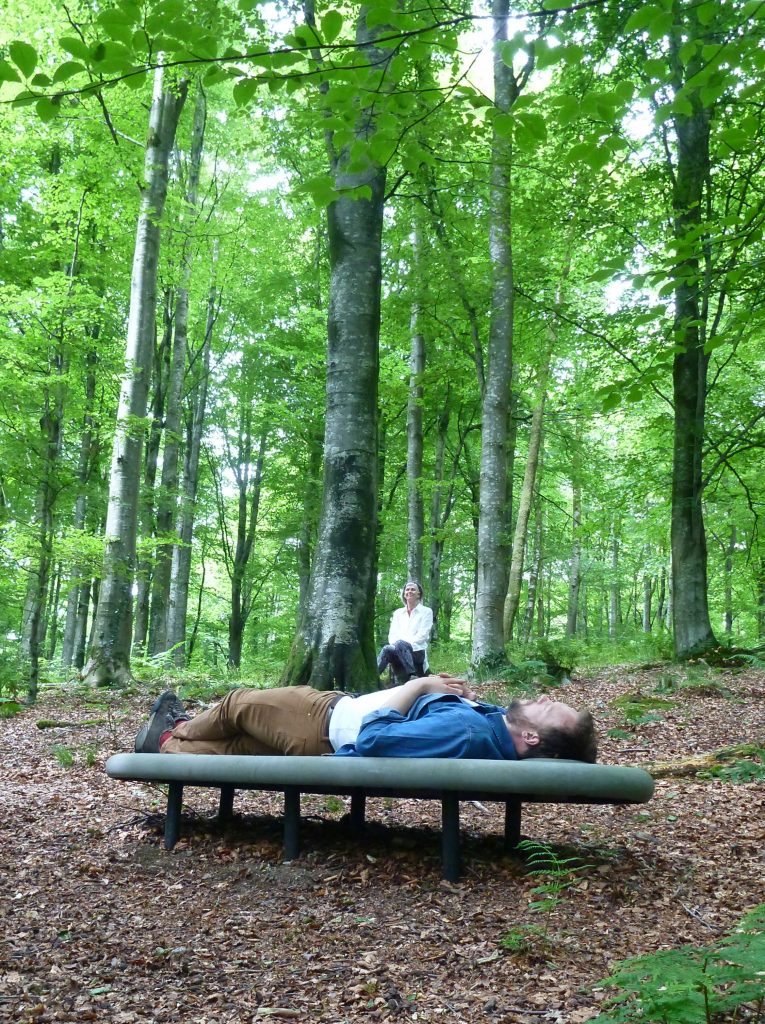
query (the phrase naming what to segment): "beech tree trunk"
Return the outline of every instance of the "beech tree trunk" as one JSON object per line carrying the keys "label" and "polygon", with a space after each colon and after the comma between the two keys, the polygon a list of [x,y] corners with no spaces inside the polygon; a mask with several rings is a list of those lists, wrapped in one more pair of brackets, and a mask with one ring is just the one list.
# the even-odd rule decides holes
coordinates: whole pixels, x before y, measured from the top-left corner
{"label": "beech tree trunk", "polygon": [[[374,686],[377,675],[373,633],[377,526],[378,469],[377,397],[378,393],[381,267],[381,248],[386,170],[366,151],[362,169],[351,169],[350,150],[335,151],[331,134],[327,141],[336,190],[364,188],[363,198],[352,199],[341,194],[327,209],[330,271],[323,492],[322,508],[307,600],[282,680],[283,684],[309,684],[319,689],[362,689]],[[392,52],[375,48],[374,41],[382,27],[367,28],[365,7],[360,11],[355,44],[370,63],[370,88],[379,88]],[[367,142],[375,132],[374,109],[370,108],[358,117],[355,130],[357,140]]]}
{"label": "beech tree trunk", "polygon": [[576,634],[581,582],[581,462],[582,427],[581,413],[577,416],[572,465],[572,551],[569,568],[568,604],[567,611],[566,636],[571,637]]}
{"label": "beech tree trunk", "polygon": [[[188,340],[189,288],[191,273],[191,245],[188,224],[181,252],[181,280],[176,293],[173,342],[167,393],[161,480],[156,503],[156,534],[157,538],[151,594],[151,613],[149,629],[149,650],[152,655],[167,652],[171,576],[174,541],[175,514],[177,505],[182,422],[182,397]],[[206,101],[201,85],[197,87],[188,169],[188,178],[186,192],[186,209],[193,217],[196,211],[206,117]]]}
{"label": "beech tree trunk", "polygon": [[211,342],[218,311],[219,294],[215,279],[218,254],[217,245],[213,246],[212,262],[213,282],[208,293],[206,322],[204,339],[195,361],[198,368],[194,387],[191,388],[188,400],[190,407],[187,423],[183,479],[176,531],[178,539],[173,550],[167,631],[168,645],[172,649],[174,664],[184,666],[187,660],[186,632],[191,564],[191,551],[198,484],[201,443],[206,411],[210,364]]}
{"label": "beech tree trunk", "polygon": [[144,170],[144,188],[138,222],[132,274],[125,363],[112,456],[106,528],[106,547],[93,640],[82,678],[90,684],[101,685],[119,684],[130,678],[133,573],[135,564],[139,485],[151,360],[154,343],[160,227],[167,191],[168,162],[188,83],[181,83],[177,91],[164,90],[161,67],[156,73]]}
{"label": "beech tree trunk", "polygon": [[[95,350],[91,350],[87,357],[87,371],[85,383],[85,411],[77,468],[77,483],[78,489],[74,507],[73,526],[74,531],[84,533],[87,521],[88,498],[87,487],[92,471],[95,446],[93,408],[96,386],[95,366],[98,358]],[[77,644],[78,630],[79,611],[84,589],[89,593],[90,588],[89,571],[84,563],[77,561],[71,573],[62,645],[61,666],[67,668],[74,664]],[[87,596],[84,609],[87,615]],[[98,332],[94,331],[93,337],[97,337]],[[82,662],[75,667],[82,668]]]}
{"label": "beech tree trunk", "polygon": [[145,654],[149,620],[151,582],[153,575],[153,561],[148,544],[156,535],[155,504],[155,489],[170,364],[170,350],[173,328],[172,312],[173,293],[171,288],[167,288],[164,295],[163,308],[163,332],[160,344],[154,347],[151,381],[151,410],[149,434],[144,451],[143,484],[139,500],[139,531],[144,544],[144,554],[137,561],[133,632],[133,652],[141,655]]}
{"label": "beech tree trunk", "polygon": [[527,460],[519,502],[514,534],[509,581],[504,608],[504,632],[505,642],[511,642],[516,615],[519,607],[529,520],[533,501],[542,440],[547,381],[549,371],[552,344],[544,354],[542,364],[539,370],[537,386],[537,402],[532,414]]}
{"label": "beech tree trunk", "polygon": [[673,231],[680,251],[686,254],[675,267],[673,335],[676,347],[673,366],[674,429],[671,526],[673,623],[675,656],[682,661],[705,654],[717,645],[709,619],[707,581],[707,547],[702,504],[703,482],[702,478],[708,355],[704,350],[706,310],[699,246],[703,231],[706,190],[709,186],[710,111],[704,106],[697,89],[684,84],[703,68],[702,46],[684,68],[678,49],[700,33],[696,9],[687,8],[686,31],[681,40],[678,33],[671,38],[673,69],[676,89],[683,88],[685,106],[690,106],[690,113],[675,112],[674,123],[677,145],[672,189]]}
{"label": "beech tree trunk", "polygon": [[423,444],[423,417],[422,412],[423,384],[426,356],[424,336],[422,332],[421,295],[421,280],[425,272],[422,263],[422,234],[419,216],[416,213],[412,239],[413,257],[411,280],[414,293],[411,306],[410,328],[411,332],[410,373],[407,413],[407,488],[408,510],[407,549],[407,578],[423,584],[423,574],[424,509],[422,493]]}
{"label": "beech tree trunk", "polygon": [[[482,404],[482,436],[479,517],[477,544],[477,575],[472,657],[473,669],[492,668],[505,662],[503,619],[504,600],[507,591],[509,547],[507,529],[508,416],[511,384],[514,301],[511,220],[511,178],[512,146],[509,135],[498,130],[495,122],[492,136],[489,242],[492,273],[492,297],[485,388]],[[519,94],[518,82],[503,59],[503,43],[508,39],[509,0],[493,0],[494,50],[493,58],[495,105],[499,112],[508,113]]]}

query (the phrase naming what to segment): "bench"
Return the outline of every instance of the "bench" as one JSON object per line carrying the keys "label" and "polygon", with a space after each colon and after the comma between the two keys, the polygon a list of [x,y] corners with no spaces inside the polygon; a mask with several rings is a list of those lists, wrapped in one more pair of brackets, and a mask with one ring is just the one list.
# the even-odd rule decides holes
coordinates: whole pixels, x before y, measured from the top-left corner
{"label": "bench", "polygon": [[367,797],[397,797],[441,800],[442,810],[442,872],[445,879],[455,882],[459,876],[459,804],[461,800],[505,802],[505,849],[512,853],[520,840],[521,810],[523,802],[546,803],[624,804],[648,802],[653,793],[653,778],[643,769],[547,759],[528,759],[520,761],[340,757],[324,756],[253,756],[126,753],[111,756],[105,765],[108,776],[117,779],[161,783],[169,785],[163,846],[171,850],[179,838],[183,789],[187,786],[220,788],[219,819],[223,824],[231,817],[235,790],[281,791],[284,795],[284,858],[291,861],[299,855],[300,795],[306,793],[350,796],[350,822],[359,829],[363,828]]}

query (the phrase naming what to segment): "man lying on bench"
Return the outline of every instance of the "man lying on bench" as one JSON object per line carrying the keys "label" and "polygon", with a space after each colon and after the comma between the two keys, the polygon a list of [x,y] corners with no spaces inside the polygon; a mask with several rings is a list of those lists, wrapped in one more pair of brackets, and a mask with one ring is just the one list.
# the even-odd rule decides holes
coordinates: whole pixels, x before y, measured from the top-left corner
{"label": "man lying on bench", "polygon": [[267,689],[243,688],[231,690],[221,702],[192,719],[174,693],[165,691],[153,704],[148,722],[135,737],[136,753],[242,754],[255,755],[337,755],[375,757],[429,757],[513,760],[535,757],[557,757],[595,763],[597,750],[593,716],[545,696],[530,700],[513,700],[507,708],[479,702],[463,680],[445,676],[431,676],[412,680],[394,688],[354,697],[342,693],[319,691],[306,686]]}

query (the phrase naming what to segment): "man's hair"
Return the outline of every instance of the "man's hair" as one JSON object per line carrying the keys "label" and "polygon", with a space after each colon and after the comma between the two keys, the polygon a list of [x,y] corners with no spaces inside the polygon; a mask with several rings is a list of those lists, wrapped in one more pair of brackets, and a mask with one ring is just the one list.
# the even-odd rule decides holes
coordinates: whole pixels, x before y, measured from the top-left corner
{"label": "man's hair", "polygon": [[529,748],[526,757],[543,757],[569,759],[595,764],[597,757],[597,740],[594,719],[589,711],[582,711],[577,714],[576,725],[571,729],[543,726],[537,729],[539,743]]}
{"label": "man's hair", "polygon": [[413,586],[417,587],[419,595],[419,599],[422,600],[424,592],[421,584],[416,581],[411,580],[406,583],[402,589],[401,594],[401,598],[403,602],[406,598],[404,597],[405,591],[408,586]]}

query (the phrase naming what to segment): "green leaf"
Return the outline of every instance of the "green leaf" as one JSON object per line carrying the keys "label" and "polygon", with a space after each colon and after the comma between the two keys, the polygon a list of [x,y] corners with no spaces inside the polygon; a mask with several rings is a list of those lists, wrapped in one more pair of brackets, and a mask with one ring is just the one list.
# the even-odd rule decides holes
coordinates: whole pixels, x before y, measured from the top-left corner
{"label": "green leaf", "polygon": [[497,113],[493,120],[493,126],[496,133],[502,137],[510,137],[512,134],[514,120],[511,114],[505,113]]}
{"label": "green leaf", "polygon": [[604,398],[601,404],[601,412],[605,413],[619,406],[621,402],[621,395],[619,391],[613,390]]}
{"label": "green leaf", "polygon": [[332,43],[339,36],[343,23],[343,16],[339,11],[332,9],[327,12],[321,19],[321,34],[326,43]]}
{"label": "green leaf", "polygon": [[661,15],[651,22],[648,34],[650,39],[654,41],[658,41],[668,34],[674,23],[674,16],[672,12],[668,12]]}
{"label": "green leaf", "polygon": [[720,141],[734,151],[739,151],[744,150],[750,147],[753,141],[749,134],[738,127],[729,127],[720,132]]}
{"label": "green leaf", "polygon": [[60,104],[54,100],[47,97],[41,97],[36,104],[36,112],[42,121],[48,122],[57,117],[60,112]]}
{"label": "green leaf", "polygon": [[7,61],[0,59],[0,83],[7,81],[8,82],[20,82],[21,80],[19,76],[15,70]]}
{"label": "green leaf", "polygon": [[57,68],[52,79],[52,83],[55,84],[65,81],[77,74],[82,72],[86,69],[81,63],[74,61],[66,61]]}
{"label": "green leaf", "polygon": [[16,40],[10,43],[9,50],[9,55],[12,61],[27,79],[33,74],[38,60],[36,49],[26,42]]}
{"label": "green leaf", "polygon": [[662,13],[661,8],[652,4],[647,4],[635,10],[628,20],[625,27],[625,33],[636,32],[644,29]]}
{"label": "green leaf", "polygon": [[48,88],[52,83],[48,75],[42,73],[38,73],[33,76],[30,84],[38,88]]}
{"label": "green leaf", "polygon": [[77,37],[64,37],[59,40],[60,47],[73,56],[82,60],[89,64],[91,56],[89,48]]}
{"label": "green leaf", "polygon": [[246,106],[252,99],[257,90],[260,83],[256,78],[246,78],[240,80],[234,85],[232,93],[234,101],[238,107]]}
{"label": "green leaf", "polygon": [[537,113],[527,112],[518,114],[517,118],[519,122],[534,139],[543,142],[547,140],[547,131],[545,121],[543,117]]}
{"label": "green leaf", "polygon": [[708,2],[703,3],[696,8],[696,14],[700,23],[705,26],[710,24],[714,18],[717,6],[717,0],[708,0]]}
{"label": "green leaf", "polygon": [[30,106],[38,100],[38,95],[27,90],[23,90],[16,94],[16,95],[11,102],[11,106],[15,108]]}

